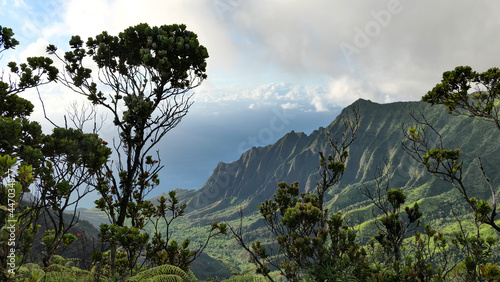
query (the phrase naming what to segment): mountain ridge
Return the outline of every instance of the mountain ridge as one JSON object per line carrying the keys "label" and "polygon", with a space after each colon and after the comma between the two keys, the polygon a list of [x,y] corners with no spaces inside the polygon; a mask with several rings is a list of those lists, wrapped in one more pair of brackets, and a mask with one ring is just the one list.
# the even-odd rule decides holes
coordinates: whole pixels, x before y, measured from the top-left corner
{"label": "mountain ridge", "polygon": [[[396,169],[392,176],[392,180],[396,187],[408,189],[426,184],[432,185],[424,192],[431,196],[441,190],[432,177],[423,172],[402,149],[404,124],[410,125],[412,121],[409,112],[421,112],[429,116],[431,123],[436,122],[436,128],[447,134],[458,132],[464,134],[464,125],[468,133],[477,131],[477,124],[483,122],[464,117],[449,116],[443,107],[431,106],[423,102],[400,102],[380,104],[368,100],[360,99],[345,108],[328,126],[319,128],[308,135],[302,132],[291,131],[274,143],[264,147],[254,147],[241,154],[239,159],[229,163],[219,162],[212,174],[199,190],[179,191],[178,198],[187,205],[187,217],[194,220],[210,215],[212,219],[225,220],[224,216],[230,219],[236,218],[238,214],[234,209],[229,213],[223,211],[238,204],[246,212],[252,213],[258,211],[258,205],[273,195],[278,183],[284,181],[289,183],[298,181],[302,192],[309,191],[315,188],[319,158],[318,151],[328,152],[326,131],[331,133],[334,138],[339,138],[343,130],[343,119],[348,109],[353,106],[358,107],[360,112],[360,127],[355,141],[351,147],[345,173],[339,185],[330,190],[328,201],[330,206],[335,206],[339,209],[348,209],[360,199],[358,183],[368,183],[373,180],[376,169],[385,161],[391,163]],[[484,141],[473,151],[486,152],[491,142]],[[495,130],[483,130],[475,135],[488,133],[491,137],[499,135]],[[466,150],[467,144],[461,142]],[[461,138],[470,142],[470,138]],[[487,125],[481,124],[482,129]],[[469,152],[468,157],[473,153]]]}

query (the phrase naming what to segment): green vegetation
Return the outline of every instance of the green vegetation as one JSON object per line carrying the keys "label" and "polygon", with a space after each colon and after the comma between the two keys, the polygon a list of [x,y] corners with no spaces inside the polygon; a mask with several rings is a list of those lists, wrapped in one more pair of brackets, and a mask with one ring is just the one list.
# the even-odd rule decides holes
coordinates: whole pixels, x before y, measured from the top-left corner
{"label": "green vegetation", "polygon": [[[496,199],[500,175],[495,168],[500,162],[499,71],[496,67],[479,74],[467,66],[443,73],[443,80],[419,102],[381,105],[361,100],[344,110],[331,125],[307,135],[293,132],[266,148],[252,148],[231,164],[220,163],[205,185],[197,191],[176,190],[147,201],[147,194],[160,185],[158,175],[162,168],[159,153],[152,155],[155,145],[186,115],[191,104],[189,91],[201,84],[206,77],[207,50],[197,41],[197,36],[183,25],[153,27],[141,24],[125,30],[116,37],[104,32],[83,42],[77,35],[70,39],[71,50],[61,55],[52,44],[46,50],[65,66],[59,71],[48,57],[30,57],[24,64],[8,63],[9,75],[0,80],[0,229],[0,281],[195,281],[199,280],[250,281],[302,280],[311,281],[498,281],[500,277],[498,246],[500,231]],[[74,128],[56,126],[50,134],[43,134],[39,122],[29,120],[34,105],[19,96],[23,92],[55,81],[59,82],[89,99],[95,107],[109,112],[120,135],[111,147],[94,132],[86,133],[83,124],[73,115]],[[78,223],[77,208],[80,200],[93,190],[101,195],[94,210],[81,210],[81,215],[92,220],[100,229],[87,233],[75,228],[89,223]],[[12,30],[0,26],[0,53],[19,45]],[[88,258],[72,257],[76,249],[83,255]],[[430,108],[425,102],[443,105]]]}

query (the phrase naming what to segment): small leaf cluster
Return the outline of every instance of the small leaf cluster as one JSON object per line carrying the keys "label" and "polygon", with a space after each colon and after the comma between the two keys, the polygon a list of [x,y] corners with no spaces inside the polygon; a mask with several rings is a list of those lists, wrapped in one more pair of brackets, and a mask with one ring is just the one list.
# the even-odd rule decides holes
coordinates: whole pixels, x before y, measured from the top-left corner
{"label": "small leaf cluster", "polygon": [[[189,249],[191,241],[187,238],[180,244],[172,238],[170,228],[173,221],[185,214],[186,204],[180,204],[175,191],[170,191],[167,199],[162,195],[158,201],[158,205],[150,207],[146,212],[150,222],[153,224],[154,228],[152,235],[151,241],[146,247],[146,259],[153,265],[160,265],[167,264],[175,266],[187,272],[190,265],[201,253],[208,243],[211,238],[220,235],[226,234],[227,229],[226,224],[216,222],[212,223],[210,232],[204,245],[199,250],[195,251]],[[166,227],[165,233],[159,232],[160,222]]]}
{"label": "small leaf cluster", "polygon": [[14,33],[12,29],[7,27],[4,27],[0,26],[0,53],[8,49],[14,49],[20,43],[13,37]]}
{"label": "small leaf cluster", "polygon": [[460,149],[451,150],[439,149],[430,149],[422,158],[427,168],[432,168],[436,169],[438,167],[443,164],[450,166],[454,173],[462,170],[463,163],[458,160],[461,158]]}
{"label": "small leaf cluster", "polygon": [[[299,189],[297,181],[290,185],[285,182],[278,183],[278,188],[273,200],[267,200],[259,206],[260,211],[271,231],[275,234],[280,253],[286,258],[279,261],[279,266],[287,279],[299,279],[304,272],[309,273],[317,279],[323,280],[336,275],[342,275],[346,273],[362,276],[362,272],[356,273],[355,269],[359,269],[364,262],[364,250],[355,242],[356,232],[343,224],[343,215],[339,212],[326,218],[327,211],[320,210],[320,200],[315,193],[303,193],[299,195]],[[271,255],[261,241],[252,243],[252,250],[257,257],[251,257],[250,261],[257,265],[257,272],[265,275],[269,273],[270,269],[267,265],[260,265],[256,263],[258,259],[268,259]],[[328,271],[320,271],[320,269],[328,269]]]}
{"label": "small leaf cluster", "polygon": [[[472,70],[471,66],[459,66],[451,71],[444,72],[441,83],[437,84],[432,90],[422,97],[422,100],[431,104],[441,104],[445,105],[450,113],[455,113],[460,114],[464,113],[472,116],[483,117],[487,119],[497,119],[498,112],[495,101],[500,97],[500,70],[495,67],[491,68],[484,72],[480,73]],[[475,92],[470,94],[472,88]]]}
{"label": "small leaf cluster", "polygon": [[461,252],[464,258],[459,265],[462,269],[462,271],[457,270],[456,272],[465,279],[471,281],[483,280],[486,276],[496,276],[498,279],[498,266],[491,264],[491,257],[493,253],[493,249],[492,248],[496,241],[493,237],[488,237],[484,238],[478,231],[476,234],[468,234],[465,230],[461,229],[460,231],[453,232],[453,236],[450,240],[451,244]]}
{"label": "small leaf cluster", "polygon": [[[143,233],[136,227],[120,226],[113,224],[104,224],[103,222],[100,226],[98,235],[102,241],[121,246],[125,252],[127,265],[124,270],[132,272],[135,270],[136,263],[147,243],[149,239],[149,234]],[[102,259],[103,254],[99,255],[94,252],[94,259],[99,263],[98,259]]]}
{"label": "small leaf cluster", "polygon": [[[54,248],[51,246],[56,243],[56,234],[55,230],[45,230],[44,234],[42,238],[42,244],[49,248],[54,249],[54,253],[60,246],[61,245],[58,245]],[[67,247],[77,239],[75,235],[68,233],[62,235],[61,239],[58,243],[62,244],[62,246]]]}

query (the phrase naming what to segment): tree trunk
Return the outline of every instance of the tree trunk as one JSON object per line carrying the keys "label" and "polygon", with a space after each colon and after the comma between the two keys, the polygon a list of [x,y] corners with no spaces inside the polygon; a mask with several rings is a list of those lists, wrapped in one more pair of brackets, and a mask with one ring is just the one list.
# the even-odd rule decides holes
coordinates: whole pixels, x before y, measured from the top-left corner
{"label": "tree trunk", "polygon": [[116,272],[116,258],[117,246],[116,244],[112,244],[111,246],[110,255],[110,276],[113,276]]}

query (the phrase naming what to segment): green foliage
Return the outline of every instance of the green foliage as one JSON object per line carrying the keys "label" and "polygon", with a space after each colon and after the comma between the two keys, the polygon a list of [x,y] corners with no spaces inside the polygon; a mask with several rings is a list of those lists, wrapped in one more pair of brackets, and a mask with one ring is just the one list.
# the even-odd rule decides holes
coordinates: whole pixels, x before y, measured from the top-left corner
{"label": "green foliage", "polygon": [[[29,209],[22,209],[19,204],[23,194],[28,191],[28,187],[34,180],[31,166],[21,166],[14,170],[13,169],[17,162],[17,158],[13,158],[8,155],[0,155],[0,211],[0,239],[0,279],[5,280],[10,276],[7,269],[8,255],[15,246],[22,250],[29,250],[30,246],[22,245],[17,247],[15,239],[20,238],[19,242],[26,242],[26,237],[21,238],[21,231],[31,232],[35,230],[32,225],[25,226],[22,221],[31,214]],[[24,254],[16,255],[16,263],[18,263]]]}
{"label": "green foliage", "polygon": [[370,199],[381,215],[375,222],[378,232],[370,242],[371,249],[375,251],[375,241],[380,245],[380,253],[376,259],[392,266],[392,271],[389,272],[391,277],[394,276],[394,279],[400,279],[404,273],[404,269],[401,268],[404,262],[404,258],[402,252],[404,239],[408,236],[409,231],[414,229],[420,225],[420,220],[422,213],[417,202],[412,207],[408,206],[404,207],[407,198],[402,189],[398,189],[390,188],[390,175],[389,166],[387,163],[384,168],[378,170],[378,174],[374,182],[374,188],[367,187],[361,192]]}
{"label": "green foliage", "polygon": [[96,278],[88,271],[82,270],[74,266],[72,261],[59,256],[54,256],[54,262],[43,270],[39,265],[32,263],[23,264],[19,269],[17,279],[14,281],[29,281],[36,282],[40,281],[45,282],[59,281],[63,282],[72,281],[82,282],[89,281],[102,281]]}
{"label": "green foliage", "polygon": [[0,26],[0,53],[8,49],[12,49],[19,44],[19,41],[18,41],[13,37],[14,33],[11,28],[5,27]]}
{"label": "green foliage", "polygon": [[[291,185],[281,182],[273,200],[267,200],[259,207],[262,215],[275,235],[280,249],[286,259],[280,259],[279,265],[287,279],[299,279],[302,271],[306,271],[316,279],[332,281],[339,281],[347,277],[363,277],[362,267],[364,260],[364,251],[355,241],[357,232],[344,225],[342,213],[337,213],[325,218],[326,211],[320,209],[320,200],[316,194],[303,193],[298,197],[298,182]],[[257,241],[251,244],[256,256],[251,258],[251,262],[254,262],[258,267],[256,273],[269,274],[270,270],[266,265],[261,266],[257,264],[257,258],[273,260],[272,256],[260,242]]]}
{"label": "green foliage", "polygon": [[93,263],[92,272],[95,276],[99,277],[112,278],[126,277],[130,275],[129,266],[129,262],[127,258],[127,253],[121,251],[117,251],[114,264],[115,269],[111,272],[111,251],[99,252],[101,251],[94,251],[91,256]]}
{"label": "green foliage", "polygon": [[[168,200],[163,196],[159,197],[157,206],[152,206],[144,210],[154,227],[152,234],[152,241],[147,245],[146,252],[146,259],[153,265],[161,265],[165,264],[174,265],[187,272],[190,265],[196,258],[200,256],[211,238],[226,234],[226,224],[214,222],[204,244],[196,251],[189,250],[190,241],[188,237],[180,244],[175,240],[172,239],[171,225],[174,220],[184,215],[186,206],[185,204],[179,205],[179,201],[176,197],[176,191],[170,191]],[[165,233],[160,233],[160,227],[165,227]]]}
{"label": "green foliage", "polygon": [[21,266],[18,271],[19,275],[19,276],[18,280],[23,281],[42,281],[45,276],[45,271],[41,269],[41,267],[37,264],[33,263],[29,263]]}
{"label": "green foliage", "polygon": [[[480,118],[494,123],[500,131],[499,111],[496,107],[500,96],[500,69],[492,68],[482,73],[474,72],[470,66],[460,66],[451,71],[444,72],[442,81],[424,96],[421,99],[431,104],[444,104],[450,113]],[[429,128],[438,138],[436,145],[431,145],[428,137],[423,129],[421,134],[415,134],[416,127],[410,128],[410,134],[406,136],[411,143],[407,150],[417,161],[425,165],[428,171],[434,175],[452,184],[460,193],[474,213],[476,219],[491,226],[499,232],[500,227],[496,225],[495,219],[496,213],[496,192],[483,167],[481,158],[477,157],[479,164],[479,168],[484,180],[490,188],[492,204],[484,200],[478,200],[468,195],[467,186],[463,180],[463,166],[464,162],[460,160],[461,156],[460,149],[450,150],[445,149],[442,138],[438,131],[422,116],[423,121],[415,120],[419,123],[421,128]],[[476,92],[470,94],[470,88],[475,88]]]}
{"label": "green foliage", "polygon": [[[108,242],[112,244],[121,246],[125,251],[127,264],[126,267],[130,273],[134,272],[137,261],[139,257],[143,251],[149,239],[149,234],[141,232],[138,228],[125,226],[118,226],[114,224],[109,225],[107,224],[101,224],[99,236],[103,241]],[[102,255],[98,255],[94,252],[94,257],[96,261],[102,260]]]}
{"label": "green foliage", "polygon": [[[500,87],[499,83],[500,75],[500,69],[493,67],[482,73],[474,72],[470,66],[460,66],[451,71],[444,72],[441,83],[437,84],[432,90],[422,97],[422,100],[431,104],[441,104],[445,105],[450,113],[464,114],[481,118],[495,122],[496,126],[500,129],[498,121],[498,112],[496,99],[500,98]],[[474,94],[469,93],[471,89],[476,90]]]}
{"label": "green foliage", "polygon": [[[55,56],[63,62],[65,75],[59,76],[60,82],[86,96],[92,103],[110,111],[113,121],[119,132],[120,143],[116,148],[118,154],[117,173],[113,172],[110,166],[97,172],[98,180],[96,187],[102,198],[96,201],[97,208],[106,212],[111,224],[120,227],[125,225],[126,220],[130,220],[132,228],[143,230],[154,209],[149,201],[145,201],[146,195],[159,184],[158,172],[162,169],[159,157],[155,161],[149,153],[153,148],[168,131],[175,127],[187,113],[191,104],[189,91],[193,88],[199,86],[206,77],[206,61],[208,53],[205,47],[199,44],[196,33],[187,30],[185,25],[167,25],[151,27],[144,23],[126,29],[116,36],[104,32],[84,42],[79,36],[73,36],[68,43],[72,49],[60,57],[55,46],[49,44],[47,51]],[[96,75],[101,83],[99,87],[94,81],[92,67],[87,67],[85,58],[90,58],[99,71]],[[131,245],[142,246],[142,242],[131,242],[136,239],[119,241],[115,238],[113,242],[130,244],[122,247],[128,249]],[[116,251],[116,245],[112,242],[111,265],[112,272]],[[169,243],[149,249],[154,253],[168,247]],[[162,255],[158,255],[154,260],[159,260]],[[156,245],[161,245],[159,238]]]}
{"label": "green foliage", "polygon": [[139,273],[135,276],[128,279],[127,281],[152,281],[150,282],[157,281],[199,281],[190,270],[185,271],[178,267],[171,265],[165,264],[143,271]]}
{"label": "green foliage", "polygon": [[70,243],[77,239],[72,235],[67,233],[74,224],[74,218],[65,223],[63,216],[65,210],[74,205],[73,197],[78,193],[78,200],[89,192],[88,187],[85,191],[82,187],[96,182],[95,174],[106,164],[111,153],[110,149],[105,146],[97,134],[85,134],[79,130],[62,128],[55,128],[52,134],[43,136],[42,141],[43,147],[41,151],[44,157],[38,170],[39,183],[37,183],[40,196],[40,203],[43,208],[53,227],[52,231],[47,230],[43,242],[46,248],[43,261],[47,267],[50,258],[60,246],[67,248]]}
{"label": "green foliage", "polygon": [[424,233],[416,232],[414,237],[409,239],[405,247],[407,249],[405,258],[400,264],[399,274],[396,269],[385,270],[377,273],[386,279],[398,279],[406,281],[444,281],[452,265],[449,259],[449,254],[448,241],[443,233],[431,228],[429,224],[425,224]]}
{"label": "green foliage", "polygon": [[[56,234],[55,230],[45,230],[42,240],[42,244],[48,247],[49,247],[55,244],[55,238],[56,240],[55,234]],[[59,243],[66,247],[78,239],[72,234],[63,234],[61,239]],[[56,249],[60,247],[57,244],[54,248]]]}
{"label": "green foliage", "polygon": [[256,277],[251,275],[247,273],[248,274],[242,275],[236,275],[224,280],[221,281],[225,282],[256,282],[269,281],[263,277]]}
{"label": "green foliage", "polygon": [[486,275],[495,275],[495,270],[499,267],[490,263],[495,262],[492,257],[493,253],[493,247],[496,243],[496,239],[489,236],[485,238],[480,230],[481,223],[475,218],[473,227],[465,229],[464,225],[460,220],[459,222],[460,230],[453,232],[453,236],[450,240],[451,243],[461,254],[463,258],[458,266],[458,270],[454,271],[454,276],[460,276],[462,279],[479,281],[484,279]]}

